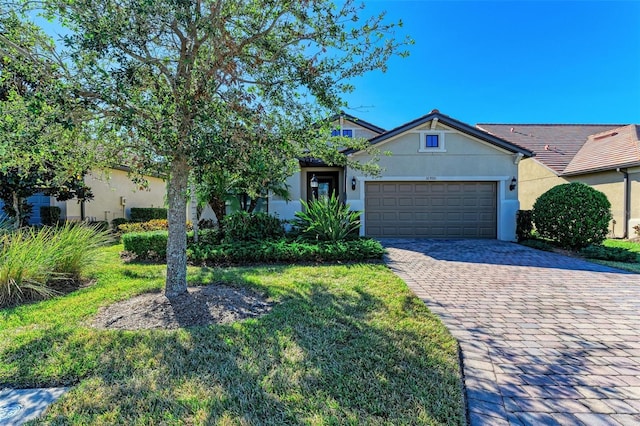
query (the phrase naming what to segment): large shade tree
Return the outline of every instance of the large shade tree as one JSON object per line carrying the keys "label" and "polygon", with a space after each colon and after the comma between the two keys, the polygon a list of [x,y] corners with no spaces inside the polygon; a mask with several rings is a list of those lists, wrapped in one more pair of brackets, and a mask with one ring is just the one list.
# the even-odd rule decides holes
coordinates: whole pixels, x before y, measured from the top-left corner
{"label": "large shade tree", "polygon": [[59,200],[66,200],[78,196],[82,199],[91,199],[91,193],[84,183],[83,175],[96,157],[92,139],[86,131],[87,111],[77,102],[69,97],[69,91],[62,78],[61,69],[47,57],[53,45],[51,39],[34,25],[23,21],[14,10],[7,10],[0,6],[0,199],[4,204],[3,209],[10,216],[16,218],[16,226],[24,224],[31,212],[31,207],[25,199],[39,192],[54,196]]}
{"label": "large shade tree", "polygon": [[362,19],[363,9],[351,0],[336,2],[321,0],[46,0],[47,11],[71,30],[64,43],[74,62],[67,77],[77,85],[76,95],[84,99],[107,119],[123,143],[118,150],[121,161],[139,171],[153,168],[168,175],[169,231],[165,295],[171,297],[186,292],[186,197],[189,174],[193,167],[214,162],[227,145],[242,152],[242,144],[267,144],[292,156],[312,155],[330,162],[345,161],[336,154],[336,147],[326,145],[327,128],[307,125],[344,107],[342,95],[352,89],[349,80],[371,70],[384,69],[387,61],[406,41],[397,41],[393,35],[395,24],[384,23],[384,15]]}

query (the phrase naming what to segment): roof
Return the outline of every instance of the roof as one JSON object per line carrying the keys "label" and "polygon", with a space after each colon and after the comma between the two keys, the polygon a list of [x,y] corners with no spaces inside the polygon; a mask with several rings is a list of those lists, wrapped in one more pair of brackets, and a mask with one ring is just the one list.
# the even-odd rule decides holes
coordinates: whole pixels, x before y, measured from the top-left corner
{"label": "roof", "polygon": [[428,114],[399,126],[369,140],[371,144],[378,144],[418,126],[436,119],[440,123],[466,134],[498,147],[514,153],[519,153],[526,157],[530,157],[534,155],[532,151],[525,147],[513,143],[507,140],[481,129],[466,124],[441,113],[437,110],[433,110]]}
{"label": "roof", "polygon": [[640,141],[639,134],[640,126],[635,125],[626,126],[592,135],[587,140],[583,146],[566,168],[563,173],[565,175],[580,174],[586,171],[591,172],[601,170],[608,170],[623,167],[634,166],[640,164]]}
{"label": "roof", "polygon": [[386,131],[385,129],[363,120],[359,118],[352,115],[346,113],[342,111],[342,112],[331,117],[328,121],[333,121],[337,120],[341,117],[350,121],[362,127],[372,131],[378,134],[382,134]]}
{"label": "roof", "polygon": [[[534,152],[536,160],[554,171],[557,175],[583,173],[611,169],[629,164],[631,157],[623,152],[630,144],[625,145],[618,139],[605,137],[607,144],[606,152],[602,150],[602,144],[588,143],[596,135],[606,135],[625,126],[618,124],[478,124],[477,127],[490,133]],[[594,140],[603,141],[600,137]],[[640,162],[640,156],[635,160]]]}

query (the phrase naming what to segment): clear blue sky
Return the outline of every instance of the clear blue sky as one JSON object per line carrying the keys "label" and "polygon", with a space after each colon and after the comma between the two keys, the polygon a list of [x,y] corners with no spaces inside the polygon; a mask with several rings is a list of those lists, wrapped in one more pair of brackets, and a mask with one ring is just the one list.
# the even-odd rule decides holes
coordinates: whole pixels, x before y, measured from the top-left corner
{"label": "clear blue sky", "polygon": [[386,74],[376,71],[354,81],[357,91],[346,96],[351,108],[347,112],[369,122],[389,129],[428,113],[435,107],[443,113],[472,125],[480,122],[515,123],[640,123],[640,1],[489,1],[365,0],[367,13],[387,11],[389,20],[403,20],[404,26],[400,33],[410,35],[415,41],[408,59],[392,59]]}

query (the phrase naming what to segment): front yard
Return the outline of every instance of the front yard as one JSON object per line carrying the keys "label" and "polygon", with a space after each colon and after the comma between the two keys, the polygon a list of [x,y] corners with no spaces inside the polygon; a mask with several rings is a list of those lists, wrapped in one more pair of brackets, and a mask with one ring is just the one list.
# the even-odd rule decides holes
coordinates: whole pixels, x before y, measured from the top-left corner
{"label": "front yard", "polygon": [[70,392],[50,408],[44,420],[56,424],[463,424],[465,420],[456,343],[437,318],[385,266],[365,264],[318,266],[282,266],[231,268],[189,268],[190,285],[214,285],[222,283],[235,288],[251,289],[268,297],[273,307],[263,316],[231,323],[171,330],[99,330],[90,325],[100,307],[146,292],[162,289],[164,265],[123,264],[117,255],[123,246],[105,247],[101,264],[95,268],[96,284],[49,301],[0,310],[0,387],[73,386]]}

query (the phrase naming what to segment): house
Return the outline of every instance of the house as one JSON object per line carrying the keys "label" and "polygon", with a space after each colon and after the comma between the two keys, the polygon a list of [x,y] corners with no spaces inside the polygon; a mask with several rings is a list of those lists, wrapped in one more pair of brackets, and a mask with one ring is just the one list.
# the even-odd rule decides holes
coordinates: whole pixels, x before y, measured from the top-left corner
{"label": "house", "polygon": [[[361,235],[376,237],[477,238],[515,239],[515,215],[519,208],[517,179],[520,160],[534,155],[530,150],[433,110],[428,114],[388,131],[344,113],[336,121],[336,128],[345,136],[368,138],[371,144],[390,154],[382,156],[379,162],[382,170],[379,176],[369,176],[351,168],[331,167],[314,160],[300,161],[300,170],[288,179],[293,201],[287,202],[274,196],[269,200],[269,211],[284,219],[293,218],[295,212],[301,210],[300,200],[310,199],[312,177],[317,178],[319,194],[337,193],[355,210],[363,210]],[[369,153],[363,152],[344,152],[354,160],[366,162],[371,158]]]}
{"label": "house", "polygon": [[58,201],[53,197],[37,194],[29,198],[28,202],[34,205],[30,219],[30,224],[41,224],[40,211],[40,206],[58,206],[61,210],[61,218],[70,221],[86,220],[91,221],[111,221],[116,218],[129,217],[131,207],[161,207],[165,206],[166,185],[163,179],[153,176],[145,176],[148,182],[148,188],[143,188],[132,182],[129,176],[129,169],[125,167],[115,167],[105,172],[97,170],[92,171],[85,176],[85,183],[91,188],[94,198],[85,202],[79,202],[76,198],[65,201]]}
{"label": "house", "polygon": [[582,182],[604,193],[612,205],[613,222],[609,225],[612,237],[628,238],[634,235],[633,227],[640,224],[640,125],[531,124],[477,124],[478,128],[507,141],[534,152],[536,157],[524,159],[520,165],[518,179],[520,203],[522,209],[531,209],[539,196],[556,185],[573,182]]}

